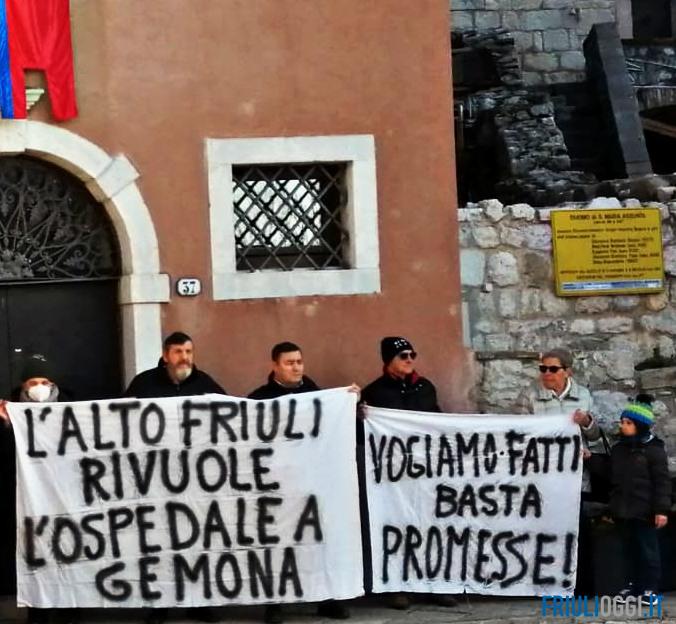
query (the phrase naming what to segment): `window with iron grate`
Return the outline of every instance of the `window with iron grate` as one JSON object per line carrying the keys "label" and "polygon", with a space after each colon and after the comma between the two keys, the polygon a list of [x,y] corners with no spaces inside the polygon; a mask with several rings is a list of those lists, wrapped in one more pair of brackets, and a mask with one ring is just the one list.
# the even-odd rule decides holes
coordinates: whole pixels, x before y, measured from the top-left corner
{"label": "window with iron grate", "polygon": [[210,138],[206,140],[213,294],[214,300],[227,300],[306,296],[367,294],[380,292],[376,164],[374,135],[329,135],[319,136],[233,138]]}
{"label": "window with iron grate", "polygon": [[240,165],[232,167],[232,184],[237,271],[313,269],[348,268],[345,250],[349,241],[349,234],[343,223],[348,199],[346,179],[346,163],[295,163],[276,165]]}

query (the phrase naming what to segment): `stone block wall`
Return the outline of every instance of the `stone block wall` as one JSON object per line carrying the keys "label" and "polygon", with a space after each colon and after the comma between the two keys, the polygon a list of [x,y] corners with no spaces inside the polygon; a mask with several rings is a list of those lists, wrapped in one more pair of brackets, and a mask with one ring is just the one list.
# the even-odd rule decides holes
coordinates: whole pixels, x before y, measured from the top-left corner
{"label": "stone block wall", "polygon": [[[487,200],[459,209],[462,284],[467,338],[478,363],[475,390],[477,410],[507,413],[514,409],[519,392],[537,379],[538,354],[547,348],[564,347],[576,355],[575,377],[592,391],[600,422],[610,433],[614,432],[621,407],[642,388],[656,395],[657,433],[667,441],[672,467],[676,472],[676,405],[673,385],[659,381],[666,371],[635,370],[636,365],[654,356],[656,349],[667,364],[676,354],[676,203],[652,203],[662,211],[664,254],[667,288],[661,294],[608,296],[560,297],[555,295],[550,218],[553,208],[535,208],[526,204],[503,206],[498,200]],[[620,201],[614,198],[597,198],[588,204],[567,204],[557,208],[639,207],[639,200]]]}
{"label": "stone block wall", "polygon": [[614,0],[515,0],[450,0],[452,30],[481,30],[499,27],[506,28],[513,34],[522,65],[524,82],[529,85],[574,82],[584,80],[585,61],[582,51],[583,41],[594,23],[614,22],[616,17]]}

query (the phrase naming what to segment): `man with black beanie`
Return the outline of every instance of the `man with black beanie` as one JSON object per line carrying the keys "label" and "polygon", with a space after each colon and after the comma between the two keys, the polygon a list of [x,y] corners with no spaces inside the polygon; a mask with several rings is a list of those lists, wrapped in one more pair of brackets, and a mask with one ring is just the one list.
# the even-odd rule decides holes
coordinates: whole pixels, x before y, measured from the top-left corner
{"label": "man with black beanie", "polygon": [[408,340],[402,337],[384,337],[381,342],[381,354],[384,366],[382,375],[363,389],[362,396],[363,402],[370,406],[395,409],[431,412],[440,412],[435,387],[429,380],[421,376],[415,371],[414,364],[417,354],[412,345]]}
{"label": "man with black beanie", "polygon": [[[369,406],[421,412],[441,412],[437,399],[436,389],[432,382],[418,374],[415,369],[414,364],[417,354],[412,345],[407,339],[402,337],[389,336],[382,339],[380,347],[383,364],[383,374],[364,388],[362,392],[362,402]],[[393,593],[388,595],[389,605],[396,609],[407,609],[410,605],[410,597],[405,593]],[[457,602],[453,596],[442,594],[430,594],[426,599],[441,606],[456,606]],[[364,446],[364,436],[363,427],[360,422],[357,429],[357,444]],[[360,487],[360,502],[363,510],[366,504]],[[362,531],[368,531],[368,527],[363,524]],[[363,457],[363,451],[357,455]],[[368,557],[366,551],[363,556]]]}

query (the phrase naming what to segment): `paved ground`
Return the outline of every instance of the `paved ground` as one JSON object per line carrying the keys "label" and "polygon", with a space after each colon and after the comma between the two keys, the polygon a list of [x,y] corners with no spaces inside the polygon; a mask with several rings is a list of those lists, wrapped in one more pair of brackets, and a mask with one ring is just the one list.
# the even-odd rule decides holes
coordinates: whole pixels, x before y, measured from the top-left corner
{"label": "paved ground", "polygon": [[[352,616],[348,624],[459,624],[463,623],[480,624],[539,624],[545,622],[559,623],[580,622],[591,624],[599,622],[618,622],[637,620],[644,622],[667,622],[676,624],[676,592],[665,595],[662,620],[644,618],[615,616],[605,619],[591,617],[579,618],[566,617],[546,618],[541,617],[541,602],[537,599],[516,599],[473,596],[463,597],[459,606],[455,608],[445,608],[422,604],[417,604],[407,611],[397,611],[383,607],[381,599],[363,598],[351,602]],[[111,610],[107,611],[83,611],[81,624],[93,623],[100,624],[136,624],[142,622],[141,612],[137,610]],[[221,609],[222,622],[232,624],[254,624],[262,621],[262,607],[243,608],[233,607]],[[311,604],[287,607],[285,623],[290,624],[329,624],[337,621],[317,617]],[[10,599],[0,600],[0,624],[23,624],[26,610],[16,608]],[[188,619],[186,611],[177,611],[170,619],[170,624],[193,624],[194,620]]]}

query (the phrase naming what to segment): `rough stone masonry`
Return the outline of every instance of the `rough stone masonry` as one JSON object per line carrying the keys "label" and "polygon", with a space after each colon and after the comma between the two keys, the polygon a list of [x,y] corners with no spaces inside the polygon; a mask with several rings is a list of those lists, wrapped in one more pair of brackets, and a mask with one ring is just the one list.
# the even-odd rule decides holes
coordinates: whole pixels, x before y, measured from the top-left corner
{"label": "rough stone masonry", "polygon": [[614,22],[616,18],[615,0],[508,0],[451,0],[451,18],[453,31],[476,29],[480,31],[498,27],[507,28],[514,37],[523,71],[523,80],[526,85],[577,82],[585,79],[585,62],[581,44],[594,23]]}
{"label": "rough stone masonry", "polygon": [[[559,297],[555,294],[550,220],[551,210],[566,209],[640,207],[640,201],[598,197],[587,204],[566,204],[553,208],[537,208],[524,204],[505,206],[494,198],[458,209],[463,297],[467,339],[475,353],[477,364],[475,395],[477,408],[484,411],[507,413],[515,408],[515,401],[520,391],[535,380],[538,354],[545,348],[562,347],[572,350],[576,357],[575,377],[592,391],[599,420],[608,432],[614,432],[621,407],[642,388],[656,395],[657,433],[666,440],[673,468],[676,473],[676,345],[676,202],[651,202],[661,210],[664,261],[667,285],[661,294],[570,297]],[[656,357],[667,367],[637,371],[635,365]]]}

